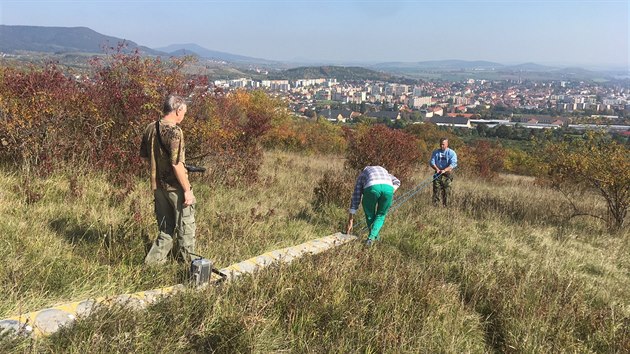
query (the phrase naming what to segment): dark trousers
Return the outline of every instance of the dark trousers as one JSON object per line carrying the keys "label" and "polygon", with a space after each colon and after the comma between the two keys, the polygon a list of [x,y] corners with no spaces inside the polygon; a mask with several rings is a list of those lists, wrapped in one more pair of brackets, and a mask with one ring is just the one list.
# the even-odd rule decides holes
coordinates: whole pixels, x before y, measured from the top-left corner
{"label": "dark trousers", "polygon": [[453,178],[452,173],[444,173],[433,180],[433,194],[432,201],[434,206],[438,206],[441,200],[443,206],[448,206],[450,202],[451,196],[451,185]]}

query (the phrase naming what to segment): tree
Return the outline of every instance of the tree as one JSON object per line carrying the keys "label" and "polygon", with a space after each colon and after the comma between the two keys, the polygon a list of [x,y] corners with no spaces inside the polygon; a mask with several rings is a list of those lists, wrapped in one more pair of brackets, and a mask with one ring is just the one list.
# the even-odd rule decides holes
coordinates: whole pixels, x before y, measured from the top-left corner
{"label": "tree", "polygon": [[499,138],[502,139],[510,139],[512,136],[512,129],[510,126],[504,125],[498,125],[494,130],[494,135]]}
{"label": "tree", "polygon": [[476,129],[476,131],[479,137],[486,137],[487,133],[489,129],[487,125],[482,123],[481,124],[477,124]]}
{"label": "tree", "polygon": [[[573,209],[571,217],[580,216],[590,216],[604,220],[611,231],[619,230],[624,227],[626,215],[630,206],[630,150],[624,146],[599,133],[588,132],[580,138],[555,144],[549,143],[546,147],[548,162],[548,174],[552,181],[554,186],[565,193]],[[573,201],[566,192],[572,186],[596,191],[607,203],[607,212],[605,216],[579,210]]]}

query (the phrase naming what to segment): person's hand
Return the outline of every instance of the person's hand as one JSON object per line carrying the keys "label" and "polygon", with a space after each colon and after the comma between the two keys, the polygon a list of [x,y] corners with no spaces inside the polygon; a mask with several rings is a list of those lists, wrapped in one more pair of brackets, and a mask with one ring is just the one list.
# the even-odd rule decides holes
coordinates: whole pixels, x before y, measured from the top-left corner
{"label": "person's hand", "polygon": [[183,206],[186,207],[187,207],[194,204],[196,201],[196,199],[192,191],[193,190],[187,190],[189,191],[184,192],[184,201]]}
{"label": "person's hand", "polygon": [[351,215],[348,220],[346,231],[346,233],[348,236],[351,232],[353,227],[353,219],[352,215]]}

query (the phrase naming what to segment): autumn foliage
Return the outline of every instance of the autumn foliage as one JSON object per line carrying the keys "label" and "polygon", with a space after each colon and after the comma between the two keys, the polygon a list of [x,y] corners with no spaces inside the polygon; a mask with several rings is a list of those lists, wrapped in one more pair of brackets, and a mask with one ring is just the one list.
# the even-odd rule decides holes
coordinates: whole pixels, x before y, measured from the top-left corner
{"label": "autumn foliage", "polygon": [[281,116],[281,118],[274,121],[270,130],[263,139],[264,146],[268,148],[310,153],[339,154],[343,153],[347,147],[347,143],[344,131],[341,126],[332,123],[324,120],[311,121],[288,116]]}
{"label": "autumn foliage", "polygon": [[245,91],[237,91],[226,96],[221,93],[204,93],[195,97],[190,106],[189,113],[190,117],[181,124],[188,137],[187,157],[193,162],[206,163],[210,165],[210,177],[215,181],[220,181],[230,185],[253,182],[257,179],[259,166],[262,162],[262,149],[260,142],[262,138],[270,128],[273,117],[277,113],[278,103],[259,91],[249,93]]}
{"label": "autumn foliage", "polygon": [[540,174],[541,166],[540,161],[538,161],[537,157],[525,151],[517,149],[506,149],[506,154],[504,162],[504,170],[515,174],[529,176],[536,176]]}
{"label": "autumn foliage", "polygon": [[70,165],[78,169],[83,166],[108,173],[115,182],[129,185],[132,178],[147,171],[137,153],[144,126],[160,117],[163,100],[169,94],[178,94],[190,98],[189,111],[183,124],[187,145],[187,157],[197,163],[210,165],[212,177],[227,183],[255,180],[261,159],[260,140],[271,127],[272,117],[278,113],[279,103],[270,99],[263,93],[238,92],[227,95],[217,92],[207,92],[205,79],[185,75],[182,69],[190,58],[165,60],[142,57],[137,53],[125,54],[119,47],[113,54],[93,60],[87,72],[68,72],[53,63],[44,67],[30,66],[26,68],[0,67],[0,160],[15,166],[26,168],[40,174],[47,174],[57,168]]}
{"label": "autumn foliage", "polygon": [[172,61],[167,64],[157,59],[142,58],[137,54],[123,54],[118,52],[103,59],[96,59],[91,62],[91,70],[87,73],[76,73],[64,72],[61,67],[51,64],[43,68],[32,66],[25,69],[15,68],[2,68],[0,76],[0,113],[0,137],[3,147],[0,153],[1,159],[19,166],[25,166],[39,173],[47,173],[65,164],[76,166],[88,165],[93,169],[108,171],[116,181],[122,182],[140,171],[138,149],[141,132],[145,125],[158,117],[163,99],[170,92],[185,93],[185,79],[180,70],[184,61]]}
{"label": "autumn foliage", "polygon": [[[547,172],[555,187],[565,192],[573,210],[572,216],[588,215],[605,220],[610,230],[618,230],[624,227],[627,214],[630,207],[630,153],[626,147],[601,135],[589,131],[582,138],[573,140],[547,144],[545,152]],[[571,197],[570,190],[577,189],[596,191],[605,200],[607,207],[607,215],[598,215],[595,211],[587,210],[579,210]]]}
{"label": "autumn foliage", "polygon": [[507,152],[499,143],[486,141],[487,140],[480,140],[475,142],[472,146],[465,146],[459,153],[461,161],[466,161],[462,164],[466,170],[485,179],[492,179],[497,177],[499,172],[501,172],[504,166],[504,162]]}
{"label": "autumn foliage", "polygon": [[447,138],[449,141],[449,147],[456,151],[459,156],[459,151],[464,145],[462,140],[449,130],[441,130],[436,124],[430,123],[425,123],[423,124],[413,124],[408,126],[403,130],[407,133],[415,137],[417,142],[422,161],[426,161],[427,165],[430,159],[432,152],[439,147],[439,142],[441,138]]}
{"label": "autumn foliage", "polygon": [[404,179],[410,175],[414,166],[420,161],[420,156],[417,141],[415,137],[400,130],[391,129],[383,125],[376,125],[374,126],[360,126],[356,130],[348,132],[347,166],[354,170],[360,170],[366,166],[373,165],[379,165],[384,167],[392,174],[400,179]]}

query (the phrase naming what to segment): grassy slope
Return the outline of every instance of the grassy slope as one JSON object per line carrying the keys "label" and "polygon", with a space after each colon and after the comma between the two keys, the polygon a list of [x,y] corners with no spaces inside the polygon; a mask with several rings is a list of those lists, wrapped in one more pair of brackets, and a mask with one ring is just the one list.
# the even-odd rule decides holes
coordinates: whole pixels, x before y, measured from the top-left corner
{"label": "grassy slope", "polygon": [[[621,352],[630,350],[630,237],[627,232],[611,236],[592,220],[563,221],[562,197],[523,178],[506,177],[492,185],[459,175],[456,181],[455,203],[449,210],[430,207],[428,189],[389,217],[382,232],[383,242],[366,251],[357,242],[327,253],[269,269],[226,286],[175,296],[141,312],[106,309],[49,338],[35,342],[17,340],[0,342],[0,351],[45,351],[132,352],[265,352],[285,350],[296,352],[405,352],[572,351]],[[4,317],[70,300],[155,288],[180,282],[187,270],[172,263],[162,268],[146,268],[141,265],[144,249],[143,235],[153,234],[151,199],[143,181],[132,195],[117,194],[104,180],[93,177],[80,179],[76,189],[62,175],[26,186],[16,175],[1,173],[0,180],[8,187],[0,191],[0,208],[5,216],[0,224],[3,240],[0,244],[0,279],[4,295],[0,300],[0,313]],[[342,159],[269,153],[259,185],[233,190],[197,181],[199,250],[221,267],[276,248],[289,246],[340,230],[346,215],[343,207],[332,207],[317,213],[310,206],[314,184],[325,169],[342,169]],[[580,203],[590,208],[604,208],[598,200],[585,194]],[[29,205],[22,191],[41,191],[42,199]],[[402,181],[407,189],[429,175],[423,170],[414,181]]]}

